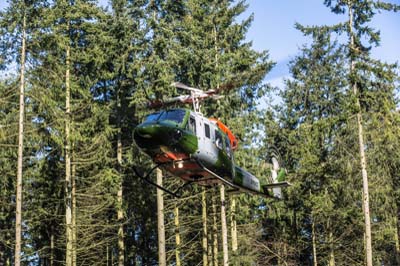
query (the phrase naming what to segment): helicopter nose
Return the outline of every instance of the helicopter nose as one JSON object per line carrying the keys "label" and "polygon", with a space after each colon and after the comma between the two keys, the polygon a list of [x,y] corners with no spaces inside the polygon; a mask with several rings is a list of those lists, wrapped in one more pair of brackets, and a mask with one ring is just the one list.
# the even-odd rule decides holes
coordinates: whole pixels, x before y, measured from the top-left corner
{"label": "helicopter nose", "polygon": [[139,136],[146,139],[150,139],[154,136],[155,130],[155,126],[153,125],[140,125],[135,129],[135,133]]}
{"label": "helicopter nose", "polygon": [[180,140],[183,136],[183,132],[182,129],[169,125],[161,123],[144,123],[137,126],[134,132],[134,138],[136,143],[140,148],[149,149],[158,148],[156,147],[165,146],[176,145]]}

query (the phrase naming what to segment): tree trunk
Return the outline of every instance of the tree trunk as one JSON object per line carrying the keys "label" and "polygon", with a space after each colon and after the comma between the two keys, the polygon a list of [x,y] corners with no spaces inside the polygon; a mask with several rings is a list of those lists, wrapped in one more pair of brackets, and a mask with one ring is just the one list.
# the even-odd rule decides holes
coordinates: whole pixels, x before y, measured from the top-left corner
{"label": "tree trunk", "polygon": [[22,220],[22,181],[23,159],[23,153],[24,145],[23,147],[24,127],[24,113],[25,109],[24,105],[25,77],[25,67],[26,45],[26,15],[24,10],[22,30],[22,46],[21,50],[20,73],[20,81],[19,104],[19,119],[18,142],[18,148],[17,171],[16,198],[16,204],[15,239],[15,266],[20,266],[21,256],[21,238],[22,226],[21,228]]}
{"label": "tree trunk", "polygon": [[[121,128],[119,128],[117,143],[117,158],[118,168],[120,176],[120,180],[119,187],[117,194],[117,201],[118,205],[117,214],[117,219],[119,224],[118,231],[118,265],[120,266],[124,266],[124,254],[125,250],[124,245],[124,237],[123,224],[124,220],[123,209],[123,177],[121,171],[122,173],[122,147],[121,132]],[[118,105],[120,105],[119,101],[119,97],[117,100],[118,101]]]}
{"label": "tree trunk", "polygon": [[[158,228],[158,248],[159,266],[166,266],[166,261],[165,242],[165,235],[164,214],[164,208],[163,195],[163,191],[159,189],[157,189],[157,206]],[[162,171],[159,169],[157,169],[157,185],[162,186]]]}
{"label": "tree trunk", "polygon": [[335,257],[333,243],[333,234],[331,230],[329,233],[330,250],[329,255],[329,266],[335,266]]}
{"label": "tree trunk", "polygon": [[212,234],[210,229],[207,235],[208,244],[207,247],[208,247],[207,251],[208,265],[214,265],[213,261],[213,257],[212,240]]}
{"label": "tree trunk", "polygon": [[[357,115],[358,138],[359,144],[359,150],[361,171],[362,175],[363,189],[363,208],[365,224],[365,240],[366,262],[366,266],[372,266],[372,249],[371,226],[369,204],[368,176],[367,171],[367,165],[364,147],[363,127],[362,120],[362,113],[358,93],[357,83],[352,84],[353,93],[356,99],[356,106],[358,110]],[[349,18],[350,40],[350,49],[355,51],[355,46],[353,32],[353,14],[351,5],[349,5]],[[354,73],[355,67],[355,62],[351,57],[350,68],[350,74]]]}
{"label": "tree trunk", "polygon": [[176,246],[175,250],[176,262],[176,266],[181,266],[180,255],[180,248],[181,244],[180,233],[179,214],[179,209],[176,204],[174,210],[174,216],[175,232],[175,236]]}
{"label": "tree trunk", "polygon": [[396,259],[397,265],[400,265],[400,229],[400,202],[397,203],[397,208],[396,225],[395,243],[396,247]]}
{"label": "tree trunk", "polygon": [[207,211],[206,194],[206,190],[203,186],[202,195],[202,219],[203,229],[202,242],[203,262],[203,266],[208,266],[208,262],[207,245]]}
{"label": "tree trunk", "polygon": [[215,191],[214,189],[212,196],[212,202],[213,220],[213,264],[214,266],[218,266],[218,234],[217,229],[218,231],[217,220],[217,209],[215,195]]}
{"label": "tree trunk", "polygon": [[226,220],[225,193],[225,189],[224,185],[221,185],[220,187],[221,207],[221,225],[222,237],[223,257],[223,266],[228,266],[228,259],[229,261],[228,253],[227,224]]}
{"label": "tree trunk", "polygon": [[311,223],[312,229],[312,242],[313,258],[313,266],[317,266],[318,265],[317,260],[316,242],[316,241],[315,224],[314,219],[312,216],[312,225]]}
{"label": "tree trunk", "polygon": [[368,181],[368,177],[366,167],[366,159],[364,151],[363,129],[360,111],[357,115],[358,133],[359,142],[360,150],[360,161],[362,173],[363,185],[363,205],[364,209],[365,229],[365,242],[366,258],[367,266],[372,266],[372,246],[371,227],[369,207],[369,200]]}
{"label": "tree trunk", "polygon": [[[217,210],[214,193],[213,194],[213,225],[214,241],[213,248],[214,262],[214,266],[218,266],[218,250],[217,219],[216,214]],[[220,189],[221,189],[220,194],[221,192],[221,218],[222,218],[222,211],[224,214],[225,224],[225,228],[222,229],[222,233],[223,257],[224,261],[223,262],[224,266],[225,266],[225,258],[227,264],[227,250],[225,254],[225,249],[227,246],[227,242],[225,243],[224,229],[226,235],[226,226],[225,209],[222,205],[225,201],[224,196],[222,198],[222,194],[224,194],[224,192],[223,184]],[[215,59],[215,67],[214,71],[218,76],[219,60],[218,44],[217,27],[218,26],[214,25],[213,30],[214,39]],[[217,78],[217,86],[215,87],[219,87],[219,80]],[[222,219],[221,221],[223,223]],[[224,225],[221,226],[224,227]]]}
{"label": "tree trunk", "polygon": [[327,225],[328,229],[328,233],[329,251],[329,266],[335,266],[335,261],[334,246],[333,231],[331,227],[331,223],[329,218],[328,220],[328,224]]}
{"label": "tree trunk", "polygon": [[[73,260],[72,255],[73,245],[72,222],[72,193],[71,189],[72,185],[71,180],[71,154],[70,131],[71,116],[70,103],[70,46],[71,45],[67,44],[66,51],[66,63],[65,86],[66,90],[65,103],[66,112],[65,123],[65,204],[66,234],[66,266],[72,266]],[[68,31],[69,29],[69,23],[68,25]]]}
{"label": "tree trunk", "polygon": [[76,166],[73,162],[72,165],[72,174],[71,178],[72,188],[71,192],[72,202],[72,237],[73,245],[72,254],[73,262],[72,260],[73,266],[77,266],[77,237],[76,218],[76,179],[75,181],[76,173]]}
{"label": "tree trunk", "polygon": [[[315,220],[313,215],[311,211],[311,228],[312,242],[312,246],[313,262],[313,266],[317,266],[318,265],[317,258],[316,241],[315,223]],[[310,189],[309,193],[310,195],[310,200],[312,197],[312,193]]]}
{"label": "tree trunk", "polygon": [[213,266],[213,253],[212,240],[213,238],[212,233],[211,231],[213,230],[209,230],[208,235],[208,248],[207,253],[208,261],[208,265]]}
{"label": "tree trunk", "polygon": [[234,196],[232,196],[231,199],[231,231],[232,247],[232,251],[235,252],[237,251],[238,247],[237,232],[236,213],[236,200]]}
{"label": "tree trunk", "polygon": [[1,245],[0,247],[0,265],[5,265],[5,252],[2,247]]}
{"label": "tree trunk", "polygon": [[55,246],[54,241],[54,229],[52,225],[51,229],[50,244],[50,266],[54,266],[54,250]]}
{"label": "tree trunk", "polygon": [[106,266],[109,266],[109,247],[107,243],[106,250]]}

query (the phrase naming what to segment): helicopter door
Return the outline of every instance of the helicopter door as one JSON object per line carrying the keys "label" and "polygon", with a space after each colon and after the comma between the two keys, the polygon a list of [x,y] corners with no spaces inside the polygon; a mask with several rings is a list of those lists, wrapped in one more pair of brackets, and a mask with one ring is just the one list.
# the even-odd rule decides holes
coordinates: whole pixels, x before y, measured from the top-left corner
{"label": "helicopter door", "polygon": [[189,120],[188,126],[189,130],[195,134],[196,135],[197,135],[196,128],[196,120],[194,116],[190,115]]}
{"label": "helicopter door", "polygon": [[199,159],[200,159],[207,164],[212,165],[216,163],[218,157],[218,153],[213,143],[214,135],[214,130],[213,126],[207,118],[201,117],[196,117],[198,144],[198,149],[197,154]]}

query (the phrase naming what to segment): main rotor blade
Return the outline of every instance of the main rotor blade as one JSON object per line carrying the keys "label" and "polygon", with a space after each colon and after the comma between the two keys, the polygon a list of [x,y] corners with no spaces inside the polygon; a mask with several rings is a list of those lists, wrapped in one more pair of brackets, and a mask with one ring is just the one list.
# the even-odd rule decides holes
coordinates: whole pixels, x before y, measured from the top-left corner
{"label": "main rotor blade", "polygon": [[179,88],[191,91],[198,93],[203,93],[205,92],[197,88],[193,88],[186,85],[182,83],[178,82],[175,82],[171,84],[173,86],[177,88]]}
{"label": "main rotor blade", "polygon": [[165,100],[164,103],[168,103],[167,104],[171,103],[180,102],[184,103],[189,99],[191,99],[191,96],[189,95],[183,95],[179,96],[171,98]]}
{"label": "main rotor blade", "polygon": [[193,102],[191,101],[192,99],[190,95],[183,95],[175,97],[174,97],[163,100],[156,100],[148,103],[148,107],[155,108],[156,108],[172,104],[178,102],[185,103],[189,103]]}
{"label": "main rotor blade", "polygon": [[231,82],[230,82],[220,85],[216,88],[210,89],[206,91],[204,91],[200,89],[187,86],[187,85],[180,82],[174,82],[170,85],[178,88],[185,89],[191,91],[197,92],[199,93],[216,94],[221,92],[222,91],[228,91],[234,88],[234,84]]}

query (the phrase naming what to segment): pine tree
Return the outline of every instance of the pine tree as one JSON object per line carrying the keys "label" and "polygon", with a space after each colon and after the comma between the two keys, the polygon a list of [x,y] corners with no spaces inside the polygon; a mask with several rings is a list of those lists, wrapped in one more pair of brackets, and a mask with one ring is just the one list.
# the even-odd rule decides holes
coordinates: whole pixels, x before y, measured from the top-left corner
{"label": "pine tree", "polygon": [[0,20],[0,24],[2,35],[0,39],[1,59],[2,68],[6,66],[2,64],[8,64],[17,63],[19,70],[19,104],[18,137],[18,148],[16,182],[16,199],[15,222],[15,242],[14,265],[21,265],[21,257],[23,244],[21,239],[22,235],[22,197],[23,191],[22,187],[23,179],[24,157],[24,139],[26,126],[25,117],[26,67],[26,62],[29,58],[30,47],[27,46],[32,43],[33,36],[36,29],[35,23],[38,17],[36,9],[41,7],[45,1],[32,1],[28,2],[22,1],[10,1],[8,6],[4,13],[1,13]]}
{"label": "pine tree", "polygon": [[373,46],[379,45],[379,32],[367,25],[376,13],[381,10],[392,11],[398,10],[399,6],[385,2],[375,2],[371,1],[359,2],[360,1],[335,2],[327,1],[326,5],[331,8],[332,12],[339,14],[348,13],[348,19],[346,22],[346,31],[349,42],[346,46],[348,55],[348,68],[349,86],[351,89],[353,102],[355,106],[352,112],[356,115],[357,121],[360,164],[362,174],[363,186],[363,208],[365,224],[365,241],[366,265],[373,265],[372,246],[371,219],[370,213],[368,172],[367,157],[368,149],[364,148],[368,141],[365,137],[368,132],[364,132],[369,121],[365,114],[376,113],[383,109],[385,111],[393,109],[393,86],[381,86],[386,82],[381,77],[389,74],[393,66],[386,68],[380,61],[371,60],[370,51]]}
{"label": "pine tree", "polygon": [[16,235],[15,258],[15,265],[19,266],[21,260],[20,256],[21,252],[21,234],[22,212],[22,184],[23,152],[24,144],[23,140],[24,136],[24,119],[25,105],[24,107],[25,99],[25,71],[26,49],[26,15],[24,11],[22,26],[22,34],[21,39],[22,45],[21,50],[20,73],[20,86],[19,117],[18,145],[18,154],[17,177],[16,207]]}
{"label": "pine tree", "polygon": [[[155,198],[148,197],[149,193],[154,195],[155,190],[150,193],[150,189],[139,189],[148,186],[132,174],[132,167],[144,166],[139,151],[133,143],[132,133],[134,128],[138,123],[139,118],[143,115],[143,110],[137,107],[143,105],[144,97],[138,92],[143,80],[142,72],[143,58],[147,51],[147,43],[146,34],[148,33],[145,8],[147,4],[145,1],[118,1],[110,2],[112,10],[102,24],[103,29],[102,48],[104,52],[102,58],[103,62],[98,72],[99,80],[94,89],[95,97],[109,108],[110,112],[109,122],[113,130],[112,142],[114,150],[109,152],[115,157],[113,168],[118,172],[119,187],[115,206],[118,223],[118,240],[116,244],[120,264],[135,260],[140,256],[147,264],[153,259],[152,250],[154,239],[152,229],[142,233],[140,228],[149,227],[148,220],[152,209],[143,209],[138,205],[144,201],[144,205],[155,206]],[[126,222],[134,217],[138,220],[134,224]],[[135,235],[138,240],[132,238],[126,238],[125,235]]]}
{"label": "pine tree", "polygon": [[[48,208],[54,210],[54,219],[49,219],[49,225],[35,225],[42,235],[34,238],[36,245],[43,245],[46,251],[41,257],[49,259],[51,264],[64,256],[68,265],[77,265],[84,259],[95,264],[102,259],[105,252],[109,233],[114,227],[106,225],[110,206],[114,204],[109,195],[113,194],[115,186],[111,180],[115,176],[109,168],[110,162],[108,155],[110,130],[108,126],[108,112],[102,103],[95,102],[91,94],[91,89],[99,82],[97,74],[101,59],[99,22],[104,14],[92,1],[78,1],[74,3],[58,2],[47,6],[42,11],[45,15],[40,24],[43,31],[37,38],[39,45],[33,47],[36,65],[32,70],[36,126],[42,135],[38,159],[43,173],[34,183],[33,191],[49,193],[54,193]],[[67,184],[64,188],[67,196],[65,208],[59,204],[62,197],[59,190],[61,172],[65,173]],[[60,237],[62,223],[59,219],[63,208],[66,213],[67,224],[65,237]],[[48,214],[39,212],[32,220],[36,222]],[[66,255],[59,252],[64,245],[63,240],[67,242]],[[42,187],[55,185],[56,190],[47,191]],[[99,190],[102,185],[108,188]],[[62,110],[67,111],[67,115],[63,114]],[[59,162],[63,162],[64,168]]]}
{"label": "pine tree", "polygon": [[[339,206],[333,207],[341,192],[337,188],[344,185],[347,181],[341,177],[341,173],[333,164],[333,154],[337,148],[336,142],[340,140],[341,129],[344,125],[342,110],[344,103],[344,97],[341,93],[341,89],[345,86],[344,71],[341,67],[344,63],[343,52],[339,45],[331,40],[336,29],[327,27],[304,27],[296,25],[302,32],[311,35],[313,43],[308,47],[304,46],[301,51],[302,53],[293,60],[289,66],[294,80],[286,80],[286,89],[282,95],[285,104],[285,108],[280,119],[283,123],[282,129],[275,123],[269,123],[266,132],[268,132],[266,140],[269,148],[273,143],[284,156],[283,158],[289,171],[295,173],[294,188],[288,196],[287,206],[294,211],[282,217],[276,217],[293,225],[290,230],[295,230],[287,240],[290,244],[297,245],[297,238],[302,238],[313,245],[308,247],[308,251],[314,263],[328,261],[328,255],[321,250],[326,250],[332,254],[333,250],[329,250],[330,241],[327,247],[318,246],[316,238],[329,239],[327,232],[333,228],[346,228],[343,224],[339,225],[341,220],[335,219],[337,226],[332,224],[328,226],[328,221],[342,214]],[[284,258],[297,260],[302,257],[309,257],[299,253],[298,257]],[[344,233],[340,231],[332,231],[337,237]],[[329,190],[329,194],[325,193]]]}
{"label": "pine tree", "polygon": [[[390,118],[395,106],[393,100],[394,78],[393,65],[382,64],[368,56],[370,48],[361,44],[367,39],[372,45],[378,41],[379,34],[366,25],[373,14],[375,8],[395,9],[395,6],[369,2],[339,2],[325,1],[334,13],[344,13],[350,3],[355,20],[332,26],[298,27],[306,36],[311,36],[313,41],[310,47],[302,49],[302,55],[291,62],[291,70],[294,79],[286,81],[286,89],[283,95],[286,108],[282,113],[283,128],[270,123],[266,142],[277,144],[287,163],[290,172],[296,173],[295,178],[302,182],[294,184],[294,189],[289,190],[287,205],[295,211],[293,216],[285,216],[289,221],[288,227],[295,230],[291,235],[296,237],[286,241],[298,246],[298,238],[307,239],[307,243],[312,243],[313,238],[320,239],[327,245],[319,245],[320,241],[315,241],[315,246],[301,247],[305,252],[293,258],[299,260],[312,258],[316,254],[319,263],[326,263],[330,265],[360,263],[364,260],[362,243],[353,239],[363,239],[361,213],[357,210],[363,205],[361,200],[361,184],[357,182],[355,166],[361,146],[369,159],[374,158],[373,151],[380,139],[372,126],[377,116],[381,122]],[[385,218],[379,218],[384,213],[388,213],[391,199],[387,196],[382,202],[389,202],[379,210],[374,206],[373,222],[385,229]],[[375,158],[364,171],[380,172],[380,180],[390,180],[390,175],[381,172],[382,164],[375,163]],[[349,43],[332,42],[332,36],[341,35],[347,31],[348,31]],[[362,125],[353,121],[356,116],[364,120]],[[389,185],[384,187],[386,195],[392,193]],[[377,255],[373,260],[383,262],[382,257]],[[389,134],[393,129],[386,127],[381,133],[385,131]],[[376,199],[377,186],[371,197]],[[360,135],[359,128],[368,130]],[[357,145],[360,139],[366,144]],[[370,253],[365,261],[371,261]],[[287,227],[282,221],[279,226]],[[342,249],[345,242],[347,249]]]}

